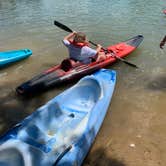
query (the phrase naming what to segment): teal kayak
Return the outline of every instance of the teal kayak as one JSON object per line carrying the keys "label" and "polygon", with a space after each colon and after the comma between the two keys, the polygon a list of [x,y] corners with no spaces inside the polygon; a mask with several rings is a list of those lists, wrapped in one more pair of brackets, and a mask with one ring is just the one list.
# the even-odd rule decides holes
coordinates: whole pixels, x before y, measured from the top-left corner
{"label": "teal kayak", "polygon": [[52,165],[61,166],[80,166],[85,158],[101,126],[107,112],[114,91],[116,80],[116,72],[112,70],[101,69],[93,74],[82,78],[77,84],[60,94],[38,109],[13,128],[0,138],[0,165],[7,166],[54,166]]}
{"label": "teal kayak", "polygon": [[13,51],[0,52],[0,67],[3,67],[14,62],[24,59],[30,56],[31,54],[32,56],[32,51],[29,49],[23,49],[21,50],[11,50]]}

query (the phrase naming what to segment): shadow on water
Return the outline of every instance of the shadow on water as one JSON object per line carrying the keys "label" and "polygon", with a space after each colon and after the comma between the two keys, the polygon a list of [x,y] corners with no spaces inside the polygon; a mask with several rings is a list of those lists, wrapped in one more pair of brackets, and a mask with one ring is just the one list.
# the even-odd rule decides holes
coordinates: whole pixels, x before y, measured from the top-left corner
{"label": "shadow on water", "polygon": [[159,90],[164,91],[162,90],[166,91],[166,76],[158,76],[160,77],[155,77],[155,79],[154,79],[148,83],[147,88],[151,90]]}
{"label": "shadow on water", "polygon": [[[111,152],[111,141],[109,141],[105,144],[102,144],[102,147],[98,148],[92,152],[92,151],[88,153],[83,163],[83,166],[125,166],[124,162],[121,161],[109,156],[108,153],[110,149]],[[83,149],[87,147],[86,144],[88,144],[89,140],[89,139],[87,136],[86,139],[83,143],[83,141],[79,141],[81,142],[85,145],[84,146],[80,146],[80,149],[84,151]],[[96,133],[95,128],[92,128],[88,136],[93,138],[94,136],[95,138]],[[100,123],[99,120],[98,122]]]}
{"label": "shadow on water", "polygon": [[[44,95],[40,95],[40,97],[33,97],[29,98],[25,97],[21,97],[16,94],[15,91],[10,91],[9,93],[4,96],[1,96],[0,99],[0,135],[7,131],[9,129],[22,120],[27,116],[33,112],[37,108],[46,101]],[[4,89],[1,87],[0,87],[0,88]]]}
{"label": "shadow on water", "polygon": [[108,155],[106,152],[105,148],[100,148],[98,149],[91,154],[90,153],[89,157],[87,157],[83,164],[83,166],[126,166],[123,162],[109,156]]}
{"label": "shadow on water", "polygon": [[[38,108],[43,105],[51,99],[51,98],[56,97],[56,96],[67,88],[71,87],[75,82],[70,82],[67,84],[62,84],[58,86],[47,89],[40,92],[24,96],[18,95],[13,89],[8,91],[6,92],[1,91],[2,94],[4,94],[0,96],[0,135],[2,134],[29,115],[33,112]],[[0,86],[0,90],[1,89],[5,91],[9,85],[5,85],[4,87]]]}

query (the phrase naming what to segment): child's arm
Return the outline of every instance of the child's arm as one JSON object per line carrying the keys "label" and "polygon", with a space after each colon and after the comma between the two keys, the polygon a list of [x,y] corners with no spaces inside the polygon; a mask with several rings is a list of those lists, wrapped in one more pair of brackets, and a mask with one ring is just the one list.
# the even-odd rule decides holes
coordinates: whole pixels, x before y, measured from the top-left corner
{"label": "child's arm", "polygon": [[68,35],[64,37],[64,40],[69,40],[74,37],[77,32],[74,31]]}
{"label": "child's arm", "polygon": [[97,44],[96,50],[98,54],[101,50],[102,46],[99,44]]}

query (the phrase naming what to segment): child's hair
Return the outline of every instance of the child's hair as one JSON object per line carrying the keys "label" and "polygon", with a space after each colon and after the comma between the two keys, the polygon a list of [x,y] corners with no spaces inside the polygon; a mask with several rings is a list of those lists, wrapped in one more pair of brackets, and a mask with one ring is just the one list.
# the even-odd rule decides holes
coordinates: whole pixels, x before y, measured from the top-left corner
{"label": "child's hair", "polygon": [[81,32],[77,32],[75,36],[73,41],[76,43],[84,43],[86,40],[86,35],[85,34]]}

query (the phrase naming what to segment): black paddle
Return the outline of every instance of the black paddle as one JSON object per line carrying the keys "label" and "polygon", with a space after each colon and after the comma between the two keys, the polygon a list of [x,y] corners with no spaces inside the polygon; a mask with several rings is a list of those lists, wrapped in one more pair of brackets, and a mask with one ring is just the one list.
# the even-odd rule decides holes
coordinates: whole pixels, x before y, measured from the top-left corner
{"label": "black paddle", "polygon": [[[108,52],[112,53],[112,56],[121,61],[133,67],[138,68],[138,66],[136,66],[136,65],[129,62],[122,58],[118,56],[112,51],[110,51],[104,48],[102,48],[104,51],[110,53]],[[66,31],[71,33],[72,32],[74,31],[70,29],[70,28],[63,24],[55,20],[54,22],[54,26],[55,25],[60,28]],[[97,46],[97,44],[91,41],[88,42],[95,46]]]}

